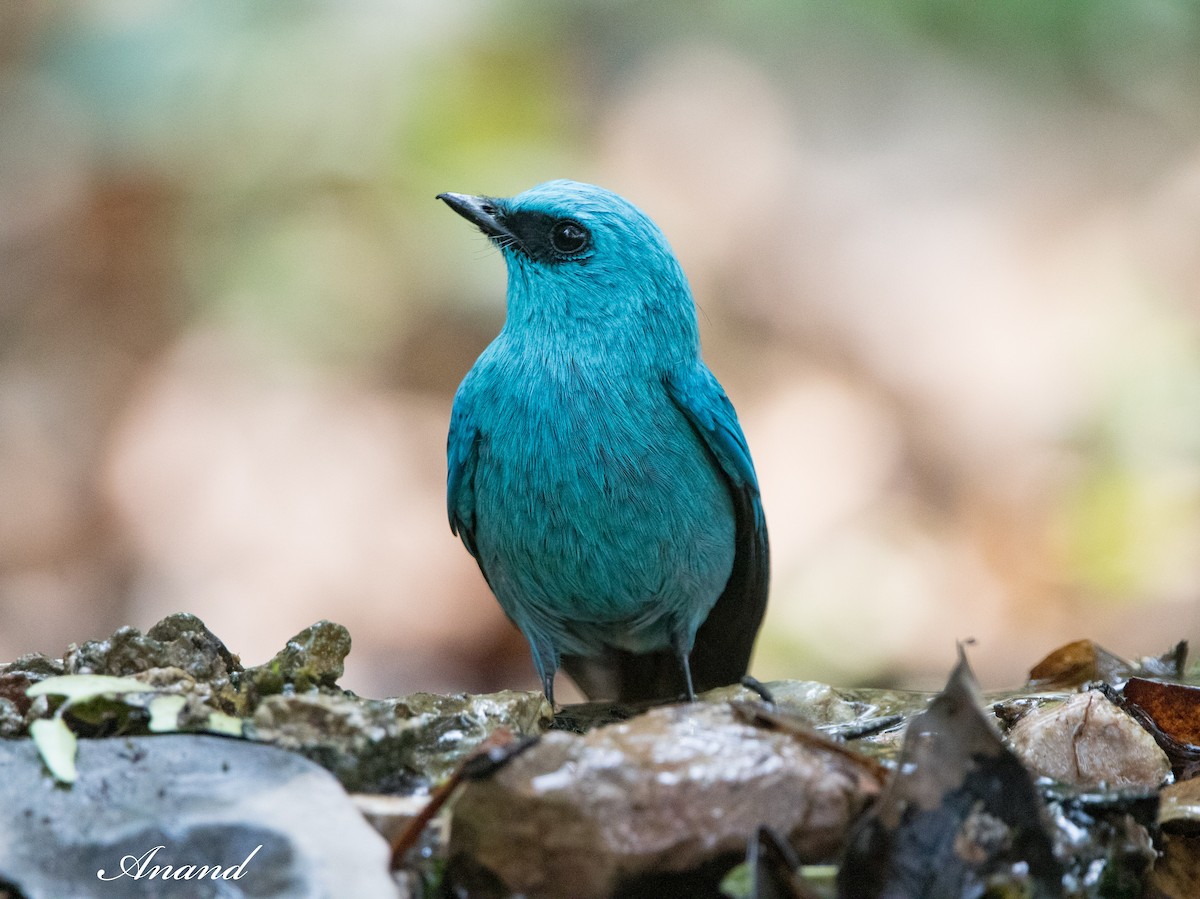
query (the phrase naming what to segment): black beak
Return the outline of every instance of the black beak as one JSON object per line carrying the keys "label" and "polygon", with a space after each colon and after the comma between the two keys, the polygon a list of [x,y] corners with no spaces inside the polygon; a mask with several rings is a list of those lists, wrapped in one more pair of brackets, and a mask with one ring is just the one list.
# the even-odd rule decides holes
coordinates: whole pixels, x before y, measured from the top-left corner
{"label": "black beak", "polygon": [[516,236],[502,223],[502,209],[492,198],[454,193],[442,193],[436,196],[460,215],[477,226],[486,235],[491,238],[516,240]]}

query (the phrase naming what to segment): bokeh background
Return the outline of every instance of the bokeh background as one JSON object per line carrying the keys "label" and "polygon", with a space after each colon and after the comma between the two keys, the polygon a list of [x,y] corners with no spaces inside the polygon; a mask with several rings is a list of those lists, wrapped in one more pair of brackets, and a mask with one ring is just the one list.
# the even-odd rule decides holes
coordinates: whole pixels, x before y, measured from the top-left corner
{"label": "bokeh background", "polygon": [[90,639],[182,609],[197,614],[249,664],[264,661],[293,633],[323,616],[348,625],[355,641],[344,684],[367,695],[536,685],[527,653],[444,520],[444,439],[454,387],[503,320],[503,262],[483,238],[432,198],[442,190],[508,195],[554,176],[596,181],[631,198],[661,223],[688,272],[701,310],[706,357],[737,405],[758,465],[773,540],[773,595],[753,670],[761,677],[815,677],[839,683],[937,685],[965,637],[985,686],[1012,685],[1048,649],[1086,635],[1129,657],[1159,652],[1200,625],[1200,7],[1188,0],[969,3],[772,0],[757,2],[169,2],[165,0],[0,3],[0,659]]}

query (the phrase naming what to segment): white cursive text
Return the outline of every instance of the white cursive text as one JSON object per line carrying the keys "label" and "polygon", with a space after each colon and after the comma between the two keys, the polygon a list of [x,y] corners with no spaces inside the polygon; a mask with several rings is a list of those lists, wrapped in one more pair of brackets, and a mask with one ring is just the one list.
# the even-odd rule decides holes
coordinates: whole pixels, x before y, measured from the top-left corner
{"label": "white cursive text", "polygon": [[262,848],[261,844],[254,848],[241,863],[223,868],[217,864],[203,865],[190,864],[178,865],[165,865],[153,864],[155,857],[159,851],[166,848],[162,845],[156,846],[139,856],[125,855],[119,861],[120,871],[109,874],[102,868],[97,871],[98,880],[108,881],[129,877],[133,879],[188,880],[204,879],[219,880],[238,880],[244,876],[246,867],[250,861]]}

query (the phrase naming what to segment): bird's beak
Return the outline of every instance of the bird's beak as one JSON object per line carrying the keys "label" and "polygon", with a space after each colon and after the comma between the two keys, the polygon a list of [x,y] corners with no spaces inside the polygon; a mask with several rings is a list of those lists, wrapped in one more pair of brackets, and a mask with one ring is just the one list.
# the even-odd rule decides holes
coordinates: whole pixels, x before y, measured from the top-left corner
{"label": "bird's beak", "polygon": [[515,240],[516,236],[502,223],[502,212],[497,202],[491,198],[453,193],[442,193],[436,196],[457,213],[476,225],[487,237]]}

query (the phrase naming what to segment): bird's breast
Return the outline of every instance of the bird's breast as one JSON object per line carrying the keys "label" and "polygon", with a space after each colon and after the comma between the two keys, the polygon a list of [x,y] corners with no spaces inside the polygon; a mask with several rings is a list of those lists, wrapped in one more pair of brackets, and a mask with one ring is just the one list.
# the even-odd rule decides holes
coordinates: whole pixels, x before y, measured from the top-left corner
{"label": "bird's breast", "polygon": [[576,615],[606,620],[640,615],[647,601],[712,603],[728,578],[733,556],[733,511],[728,491],[705,447],[657,378],[621,376],[610,368],[592,368],[576,363],[545,371],[528,368],[495,380],[481,397],[479,457],[475,475],[476,535],[482,565],[527,596],[541,596],[540,602],[569,604]]}

